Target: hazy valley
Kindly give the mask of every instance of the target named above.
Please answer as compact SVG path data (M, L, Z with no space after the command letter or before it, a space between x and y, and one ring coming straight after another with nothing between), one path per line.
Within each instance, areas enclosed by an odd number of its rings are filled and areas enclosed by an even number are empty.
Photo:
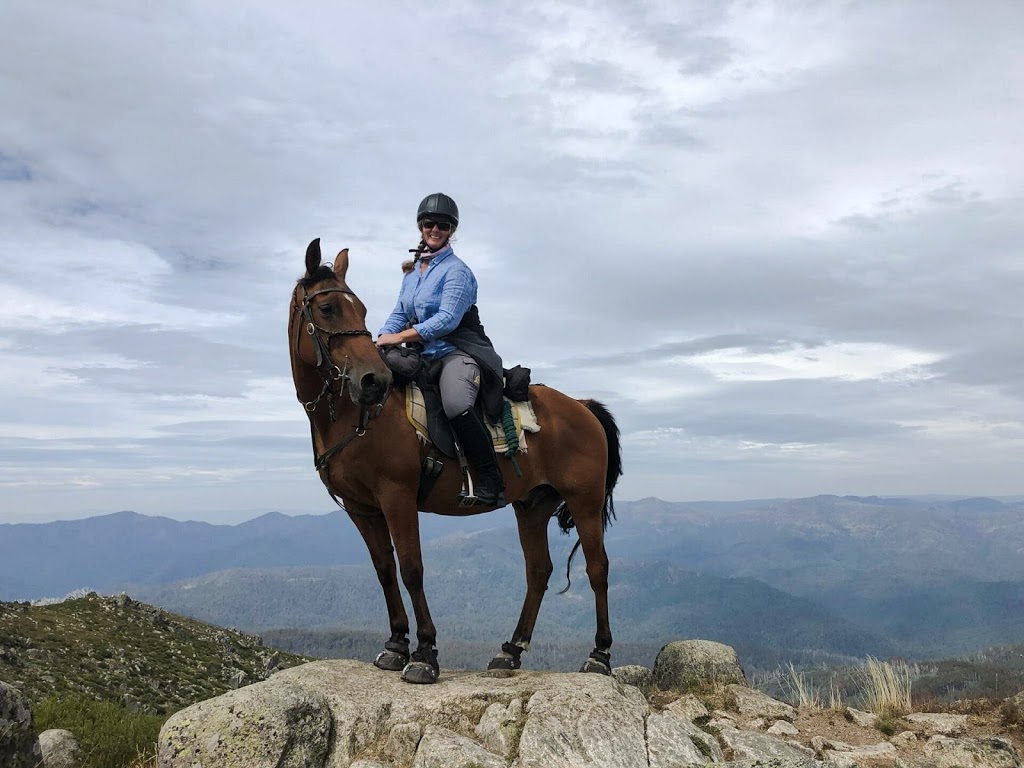
M987 499L894 499L823 496L796 500L673 503L652 499L621 503L606 542L612 562L611 604L618 662L646 662L663 641L680 637L703 637L731 644L760 669L785 661L839 663L867 655L938 659L1021 641L1024 632L1024 502ZM234 526L151 518L127 512L72 522L0 526L0 600L59 596L81 586L113 594L122 590L163 608L246 631L344 629L348 644L362 632L378 638L386 629L383 602L364 547L344 512L293 517L271 514ZM467 659L485 659L515 624L525 587L512 510L456 520L422 515L428 594L443 646L462 647ZM580 558L569 594L563 595L565 556L573 540L551 533L555 573L537 625L535 665L558 667L567 647L587 645L593 632L592 601Z

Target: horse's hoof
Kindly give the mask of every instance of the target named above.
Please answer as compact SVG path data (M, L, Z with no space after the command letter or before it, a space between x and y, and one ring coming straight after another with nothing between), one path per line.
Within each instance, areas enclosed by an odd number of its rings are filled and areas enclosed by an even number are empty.
M433 667L428 663L419 661L412 661L406 665L402 672L401 679L405 682L416 684L432 684L436 682L439 675L438 670Z
M503 653L493 658L489 663L487 669L490 670L517 670L521 668L521 660L512 656L513 655Z
M611 675L611 670L609 666L600 661L593 658L589 658L581 667L579 671L582 673L597 673L605 675Z
M387 671L402 671L409 662L409 655L403 654L388 650L384 650L378 654L373 663L378 668Z

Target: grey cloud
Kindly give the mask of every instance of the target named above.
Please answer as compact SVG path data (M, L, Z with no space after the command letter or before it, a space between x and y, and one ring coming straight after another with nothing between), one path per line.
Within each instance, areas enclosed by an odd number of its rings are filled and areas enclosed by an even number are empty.
M194 332L168 331L145 325L63 332L59 335L20 330L11 334L14 350L47 355L51 372L72 375L84 383L107 391L140 395L203 395L229 397L238 393L239 383L255 376L284 375L287 369L283 341L279 355L271 356L243 346L208 340ZM60 362L64 356L76 361L89 354L118 356L126 361L126 367L111 367Z
M0 150L0 183L7 182L20 182L31 181L33 177L31 166L25 161L13 156L8 155Z
M710 75L724 70L734 59L737 52L733 44L726 38L715 35L705 34L691 24L671 24L658 23L647 26L642 33L652 41L659 53L667 58L676 62L679 71L687 75Z
M937 374L950 381L964 384L994 387L1010 397L1024 400L1024 345L1020 341L1018 332L1006 328L1002 333L978 340L978 344L970 349L962 351L929 367Z
M17 377L7 379L0 419L19 434L48 435L30 451L6 444L7 476L44 453L55 468L90 461L112 469L137 459L181 464L192 454L211 467L244 466L250 445L267 441L275 463L295 462L321 502L323 493L308 467L308 433L297 405L294 424L234 424L251 378L286 381L285 303L311 237L353 245L353 286L370 308L371 330L391 308L398 285L397 265L414 239L409 213L425 191L449 190L465 210L457 251L478 273L483 321L505 359L534 367L536 380L608 401L632 450L623 489L667 495L791 495L802 492L950 491L1009 492L1019 463L1022 295L1018 79L1011 31L1021 27L1021 9L1011 4L974 8L842 4L815 9L830 36L814 42L821 59L773 78L765 88L731 91L726 73L752 64L744 42L726 39L735 4L579 5L621 31L622 55L657 55L661 74L684 73L678 82L635 82L629 68L550 49L570 17L551 4L482 13L473 5L408 8L309 6L300 22L290 6L256 0L243 23L212 5L179 10L114 2L102 11L77 3L2 5L0 27L20 30L1 52L0 227L57 263L79 238L126 243L125 253L155 254L167 272L143 281L135 324L52 333L3 329L7 354L78 377L78 384L33 392ZM665 384L661 359L723 349L767 352L839 342L882 343L944 355L931 380L719 382L709 372L677 362L685 396L644 399L644 381ZM638 125L627 137L562 113L577 100L604 93L631 93ZM26 313L46 298L13 265L19 253L0 268L0 291ZM945 423L951 414L1002 425L992 434L901 429L897 423ZM656 458L633 437L665 425L682 430L670 456ZM191 423L172 413L191 394L229 403L227 418L212 406ZM67 442L66 432L148 435L171 419L158 438ZM154 504L190 504L189 488L174 485L153 494ZM780 5L775 21L783 35L808 9ZM929 56L905 48L909 27L930 41ZM136 362L134 371L96 366L112 355ZM821 453L785 453L792 442L827 446ZM738 451L740 441L767 443L764 454ZM640 392L623 392L623 374L635 376ZM951 465L937 469L921 458L939 454ZM552 34L539 46L538 17ZM360 32L337 43L340 26ZM176 331L159 325L177 311ZM37 495L32 508L53 505Z
M744 442L784 445L794 443L828 445L858 444L863 446L911 439L921 431L917 428L903 424L911 414L921 420L941 420L943 413L942 382L932 381L895 385L882 381L783 380L766 382L721 382L698 394L689 394L657 405L646 402L642 392L637 392L627 401L619 395L610 399L615 415L634 432L670 429L683 430L685 439L699 444L704 439L720 440L732 445Z
M553 89L578 88L606 92L626 93L639 95L649 92L649 88L642 82L628 76L624 70L607 61L597 59L585 60L562 59L554 66L550 75L548 85Z
M763 353L783 351L797 347L811 349L824 345L822 340L791 339L783 338L781 334L773 336L767 336L748 334L723 334L660 344L616 353L600 353L567 357L562 362L565 366L576 367L595 365L600 366L615 366L636 363L653 363L675 357L688 357L719 350L738 349L753 353Z
M606 343L621 344L670 330L695 337L726 325L758 333L768 317L773 328L787 328L791 334L849 341L873 340L950 351L1012 323L1024 312L1018 298L1024 290L1024 273L996 261L971 258L974 253L1016 254L1021 202L1015 199L931 212L883 226L878 231L816 240L797 240L754 247L679 246L679 256L673 261L671 252L649 250L644 244L555 246L531 245L524 252L587 254L593 266L565 277L575 288L559 298L582 327L598 327ZM987 222L983 232L978 231L979 216ZM544 269L560 269L557 261ZM642 304L629 297L643 297Z
M624 194L645 184L649 171L641 165L631 160L581 158L544 152L518 159L507 167L507 179L519 182L525 187L522 203L529 203L530 188L547 187L569 191L576 189L580 183L601 187L607 192L616 192ZM541 234L558 230L556 222L545 222ZM528 210L536 216L539 211L533 208Z
M643 120L639 142L659 146L665 146L678 149L699 150L708 148L707 142L692 120L685 114L679 115L653 115Z
M796 443L815 444L840 442L854 438L868 438L885 439L902 432L913 431L896 423L872 420L861 417L844 419L807 413L719 412L682 417L671 423L696 436L730 437L753 442L783 444Z
M107 469L117 472L145 469L155 472L188 466L200 467L211 470L258 470L268 468L278 462L299 466L307 463L310 437L302 432L299 423L293 437L276 434L248 435L226 434L220 436L208 435L177 435L153 438L65 438L57 444L50 440L0 438L0 461L37 466L64 466L70 470Z

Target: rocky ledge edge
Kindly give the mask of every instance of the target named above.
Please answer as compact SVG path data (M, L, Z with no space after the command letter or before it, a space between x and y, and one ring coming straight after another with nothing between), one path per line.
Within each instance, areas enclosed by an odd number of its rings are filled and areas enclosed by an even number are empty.
M210 768L235 765L251 768L568 768L694 768L712 766L740 768L960 768L1024 768L1014 744L1000 736L965 738L958 715L919 719L910 730L878 743L852 745L798 732L792 723L797 710L746 686L738 665L718 665L702 683L727 705L710 711L696 695L675 691L656 662L654 674L642 667L620 668L613 677L573 673L443 671L440 682L429 687L403 684L397 675L354 660L316 661L276 673L272 678L188 707L170 718L161 731L158 744L159 768ZM712 646L705 641L685 641L665 647L702 643L701 652ZM685 684L693 686L691 666Z

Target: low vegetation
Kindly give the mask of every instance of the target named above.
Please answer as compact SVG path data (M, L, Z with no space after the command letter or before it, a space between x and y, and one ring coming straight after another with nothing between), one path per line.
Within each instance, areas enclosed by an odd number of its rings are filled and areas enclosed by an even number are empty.
M108 768L114 766L140 766L153 762L158 733L168 715L151 715L135 713L110 702L97 700L77 694L68 694L61 696L51 696L36 705L33 712L37 730L41 732L51 728L63 728L75 734L82 748L84 768Z
M141 713L167 714L230 689L233 677L248 682L265 678L268 665L288 667L307 658L266 648L261 638L234 630L215 627L132 600L126 596L102 597L94 593L85 597L43 606L31 606L26 603L0 603L0 679L20 689L31 702L39 702L51 696L73 693L111 702Z
M847 705L882 714L888 711L901 712L924 708L930 711L952 711L967 701L988 702L998 708L1008 698L1024 690L1024 645L1018 644L990 649L960 658L914 663L901 660L880 661L869 657L865 664L839 664L779 665L774 672L752 674L752 684L770 695L787 700L795 705L839 709Z
M81 743L88 768L147 768L152 765L158 731L168 715L194 703L223 693L240 683L264 679L271 670L306 662L306 657L264 647L261 638L234 630L215 627L122 596L104 597L95 594L38 607L25 603L0 603L0 679L20 690L32 707L38 731L59 727L71 731Z

